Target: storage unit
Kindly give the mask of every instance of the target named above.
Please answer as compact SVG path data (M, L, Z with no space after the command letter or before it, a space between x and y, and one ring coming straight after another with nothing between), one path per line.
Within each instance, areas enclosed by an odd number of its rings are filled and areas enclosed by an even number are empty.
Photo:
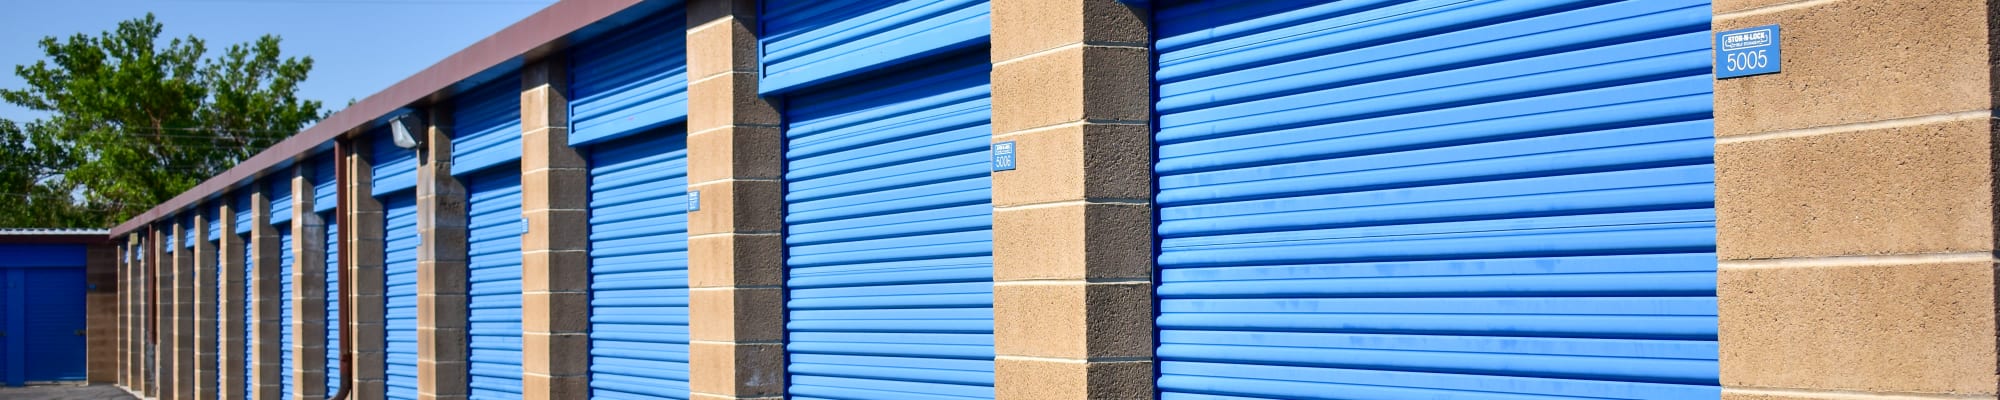
M582 146L647 131L657 127L686 120L688 113L687 95L686 14L679 6L667 11L646 17L571 49L569 141L572 146Z
M521 236L526 225L521 214L521 185L519 161L521 152L520 98L517 80L499 80L457 95L453 111L452 172L466 188L468 287L468 336L471 396L477 398L513 398L522 395L522 273Z
M785 194L788 390L793 399L874 398L992 398L993 388L991 183L988 164L990 105L987 4L976 1L851 2L767 1L761 21L766 94L783 94L786 149Z
M640 135L608 142L590 149L590 282L591 398L603 399L687 398L689 394L689 326L687 214L687 142L679 124Z
M1707 0L1513 2L1512 1L1166 2L1156 10L1157 60L1158 356L1160 398L1406 399L1411 398L1544 398L1713 399L1719 397L1717 367L1709 10Z
M294 333L296 324L293 304L295 291L293 287L295 262L293 251L295 245L293 232L287 227L278 231L277 236L280 251L277 269L279 290L277 299L271 299L278 302L279 362L279 391L282 399L291 399L295 391L293 373L297 357L293 347L295 342Z
M324 225L323 252L323 272L325 311L323 318L325 328L323 332L325 349L324 367L326 381L324 394L329 397L338 392L341 381L339 331L341 327L339 300L341 291L338 273L340 254L338 245L339 219L335 212L338 202L336 158L330 152L314 157L309 165L309 178L313 185L313 211Z
M420 242L417 226L417 211L414 187L416 183L416 162L413 151L395 146L387 128L371 130L369 152L372 178L371 194L383 209L383 279L384 363L386 394L390 399L413 400L418 397L417 386L417 249Z
M236 352L242 354L238 358L246 375L254 373L254 354L259 342L254 334L258 322L254 319L257 299L255 295L256 257L251 239L251 233L258 222L251 208L252 193L257 192L255 188L239 190L231 199L235 219L233 235L237 235L236 242L242 246L242 296L232 300L242 305L240 309L230 309L223 312L238 313L232 317L244 321L241 333L243 346L239 349L224 349L225 352ZM256 397L255 383L248 375L237 380L242 382L244 397L252 399Z
M86 376L86 317L85 246L70 244L0 244L0 377L7 386L21 386L28 382L84 380Z
M520 396L522 367L521 250L520 237L525 226L521 218L521 197L519 174L514 170L495 170L464 179L468 192L468 248L469 287L468 338L472 393L476 398L508 398Z

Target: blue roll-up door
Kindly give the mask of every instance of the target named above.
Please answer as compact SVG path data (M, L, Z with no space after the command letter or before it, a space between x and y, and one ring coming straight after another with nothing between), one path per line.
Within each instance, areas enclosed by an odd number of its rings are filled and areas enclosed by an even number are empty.
M522 390L522 308L521 236L524 226L521 211L521 182L517 168L503 167L467 178L465 184L468 190L468 246L469 291L468 334L471 396L475 398L519 398Z
M325 298L325 333L326 353L325 360L326 393L330 395L338 392L343 372L340 368L341 345L340 340L341 319L340 310L341 282L339 278L340 250L338 215L328 211L320 216L325 223L325 249L324 266Z
M571 50L570 119L570 145L582 146L640 132L687 119L686 17L683 7L670 7L670 11L645 17Z
M451 170L453 175L461 176L504 165L511 165L521 157L521 138L519 81L514 79L500 79L474 88L455 97L452 110Z
M256 302L263 301L256 297L255 284L257 258L248 233L238 233L240 242L244 245L243 258L243 277L242 284L243 296L240 300L242 305L243 331L242 365L246 375L242 380L245 396L254 399L256 395L256 388L252 376L256 375L255 362L255 352L260 342L255 332L259 322L256 318ZM252 215L245 207L240 215Z
M24 335L23 347L25 363L21 365L26 381L78 381L86 379L86 338L82 333L86 328L86 286L84 269L78 266L65 268L34 268L12 269L21 284L17 288L23 295L25 325L9 328L10 333L19 332Z
M384 281L385 287L384 334L386 393L392 399L414 400L418 398L417 377L417 249L420 241L417 229L417 209L414 191L406 190L378 198L384 210Z
M687 215L687 142L682 129L677 126L598 145L590 151L590 282L591 397L603 399L689 398L689 327Z
M922 67L885 71L879 75L793 93L786 98L786 194L789 384L793 399L914 398L989 398L993 396L991 184L987 149L990 136L989 66L986 51L975 51L913 63Z
M293 271L296 266L293 251L295 245L293 233L289 226L278 227L279 256L278 271L279 297L273 300L278 301L279 319L279 341L280 369L279 373L280 393L282 399L291 399L295 389L292 377L296 357L293 350L294 339L293 282Z
M919 63L923 59L983 46L989 41L991 29L990 7L987 0L859 0L837 1L803 0L766 0L761 2L760 28L761 94L772 95L821 86L837 80L866 74L872 71Z
M1711 399L1719 397L1717 366L1709 11L1707 0L1585 1L1403 1L1168 2L1157 10L1159 273L1159 387L1162 398L1408 399L1535 398Z
M24 294L11 271L0 270L0 310L5 310L8 315L0 316L0 330L10 330L16 324L14 316L18 314L25 318L25 313L15 312L24 306ZM23 350L4 337L0 337L0 385L9 386L18 386L25 382L25 377L18 374L22 368L15 365L25 363Z
M293 219L292 183L290 177L280 176L267 177L267 194L270 198L270 224L279 225L288 225L283 230L289 231L288 223Z

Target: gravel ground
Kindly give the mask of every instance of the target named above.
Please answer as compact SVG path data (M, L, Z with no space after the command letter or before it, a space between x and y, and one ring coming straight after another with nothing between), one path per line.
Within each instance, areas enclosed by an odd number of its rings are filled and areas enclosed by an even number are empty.
M135 398L116 386L104 384L85 386L78 384L49 384L21 387L0 387L0 399L9 400L134 400Z

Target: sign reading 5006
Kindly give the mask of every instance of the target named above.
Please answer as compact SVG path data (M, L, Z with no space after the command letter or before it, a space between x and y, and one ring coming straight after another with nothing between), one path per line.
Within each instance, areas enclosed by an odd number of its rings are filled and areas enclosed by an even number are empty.
M1714 47L1716 51L1715 76L1719 79L1775 73L1780 72L1782 65L1781 59L1780 32L1778 25L1770 25L1722 32L1716 35Z

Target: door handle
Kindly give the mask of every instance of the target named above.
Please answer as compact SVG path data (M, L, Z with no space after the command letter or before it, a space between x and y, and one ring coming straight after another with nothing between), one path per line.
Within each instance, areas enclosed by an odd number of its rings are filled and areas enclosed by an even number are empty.
M74 336L85 336L86 334L86 330L82 329L78 329L73 331Z

